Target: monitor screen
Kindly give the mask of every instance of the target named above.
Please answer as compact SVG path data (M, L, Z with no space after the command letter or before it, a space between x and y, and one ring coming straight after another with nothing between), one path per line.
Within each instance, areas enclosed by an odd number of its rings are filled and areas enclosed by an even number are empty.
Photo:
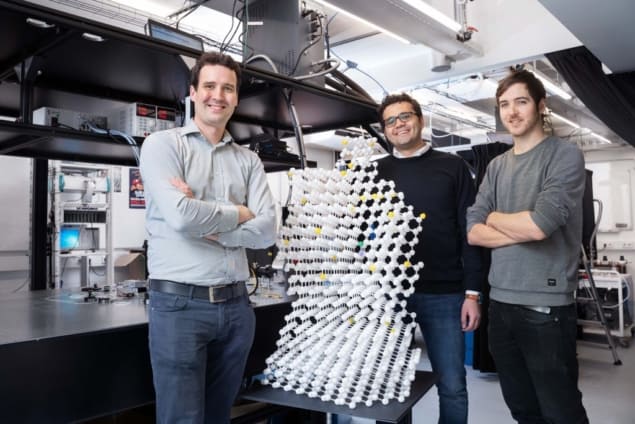
M186 32L177 29L165 24L152 20L148 20L148 30L151 37L175 44L202 52L204 51L202 39Z
M62 226L60 230L60 250L66 251L78 248L80 243L80 226Z

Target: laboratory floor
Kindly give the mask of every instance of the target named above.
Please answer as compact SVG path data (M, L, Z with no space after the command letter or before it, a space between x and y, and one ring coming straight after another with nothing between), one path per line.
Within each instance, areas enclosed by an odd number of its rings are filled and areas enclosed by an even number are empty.
M605 337L592 337L594 341L578 340L578 352L580 375L580 388L583 394L583 402L592 424L635 424L635 340L630 343L630 347L617 346L617 354L623 365L619 366L614 365L612 355ZM504 402L496 374L479 372L467 366L467 378L469 402L469 424L515 424ZM436 389L432 390L418 402L413 409L413 424L438 423L438 400ZM418 334L417 342L424 350L418 369L431 370L422 339ZM353 418L350 424L369 424L373 421Z
M587 411L591 424L635 424L635 340L631 341L630 347L617 346L617 353L622 363L621 367L614 365L612 355L605 338L591 336L592 341L578 340L578 353L580 372L580 388L583 394L583 402ZM470 405L469 414L469 424L515 424L503 400L496 373L482 373L467 366L468 393ZM434 387L413 407L413 424L435 424L438 420L438 398ZM90 424L154 424L154 407L150 405L115 416L89 421ZM417 331L416 344L424 350L418 369L431 370L421 335ZM339 417L338 423L363 424L374 424L374 421L359 418Z

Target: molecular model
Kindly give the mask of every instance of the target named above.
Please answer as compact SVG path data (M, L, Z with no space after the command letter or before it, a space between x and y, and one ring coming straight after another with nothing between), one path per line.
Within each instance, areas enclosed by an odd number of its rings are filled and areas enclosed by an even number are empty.
M278 246L289 275L289 295L298 295L281 331L276 350L266 361L264 384L353 408L360 403L370 406L376 401L386 404L393 399L403 402L408 395L420 357L420 349L409 349L415 326L414 314L406 311L406 298L414 292L414 283L423 264L410 262L421 226L421 217L414 216L412 207L404 204L402 193L396 192L393 181L377 180L376 164L370 160L376 141L360 138L349 141L333 170L315 169L293 170L289 171L290 187L289 215L281 232Z

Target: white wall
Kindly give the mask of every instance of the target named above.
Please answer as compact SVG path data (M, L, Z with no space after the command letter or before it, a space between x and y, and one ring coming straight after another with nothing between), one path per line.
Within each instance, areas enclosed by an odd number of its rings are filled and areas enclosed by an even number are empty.
M130 167L112 167L121 169L121 192L116 192L112 194L113 210L113 245L115 249L126 249L141 248L146 235L145 228L145 209L133 209L129 208L129 189L130 185L129 172Z
M635 228L632 213L635 209L635 149L631 147L626 147L600 151L585 151L585 159L590 168L596 165L609 165L613 169L609 187L598 187L603 178L599 175L594 175L594 198L603 197L603 203L614 203L609 208L605 208L603 221L612 221L616 213L620 221L624 221L627 217L626 209L631 211L630 218L630 228L622 231L615 229L611 232L598 232L597 239L598 257L606 256L610 260L617 261L621 255L627 260L629 273L635 273ZM621 187L629 185L629 193L624 193ZM612 226L605 223L605 227Z
M2 205L0 215L0 272L9 271L24 270L28 268L28 260L27 253L29 248L30 216L31 186L31 160L26 158L0 156L0 168L3 176L0 180L0 192L2 200Z
M31 215L30 207L31 203L31 159L0 155L0 167L3 171L4 178L0 179L0 195L3 200L0 216L0 286L13 286L16 279L22 279L28 276ZM122 191L118 193L113 193L113 247L118 249L115 253L115 258L131 248L141 248L145 238L144 219L145 209L128 209L128 194L129 180L127 167L122 167ZM65 277L70 285L76 285L78 278L75 271L78 265L76 260L68 259L66 266ZM105 235L100 234L100 246L105 248ZM98 224L94 226L103 229L103 225Z

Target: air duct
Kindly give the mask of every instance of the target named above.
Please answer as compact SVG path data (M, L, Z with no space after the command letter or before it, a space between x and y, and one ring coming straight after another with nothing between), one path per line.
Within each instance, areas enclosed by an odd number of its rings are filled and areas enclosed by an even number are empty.
M398 0L313 0L317 3L343 10L398 36L409 43L426 45L447 57L448 61L457 61L476 56L482 56L482 49L476 44L469 40L471 31L464 22L460 22L463 28L457 31L452 30L443 24L424 13L409 2ZM464 16L465 12L463 9L457 16Z

